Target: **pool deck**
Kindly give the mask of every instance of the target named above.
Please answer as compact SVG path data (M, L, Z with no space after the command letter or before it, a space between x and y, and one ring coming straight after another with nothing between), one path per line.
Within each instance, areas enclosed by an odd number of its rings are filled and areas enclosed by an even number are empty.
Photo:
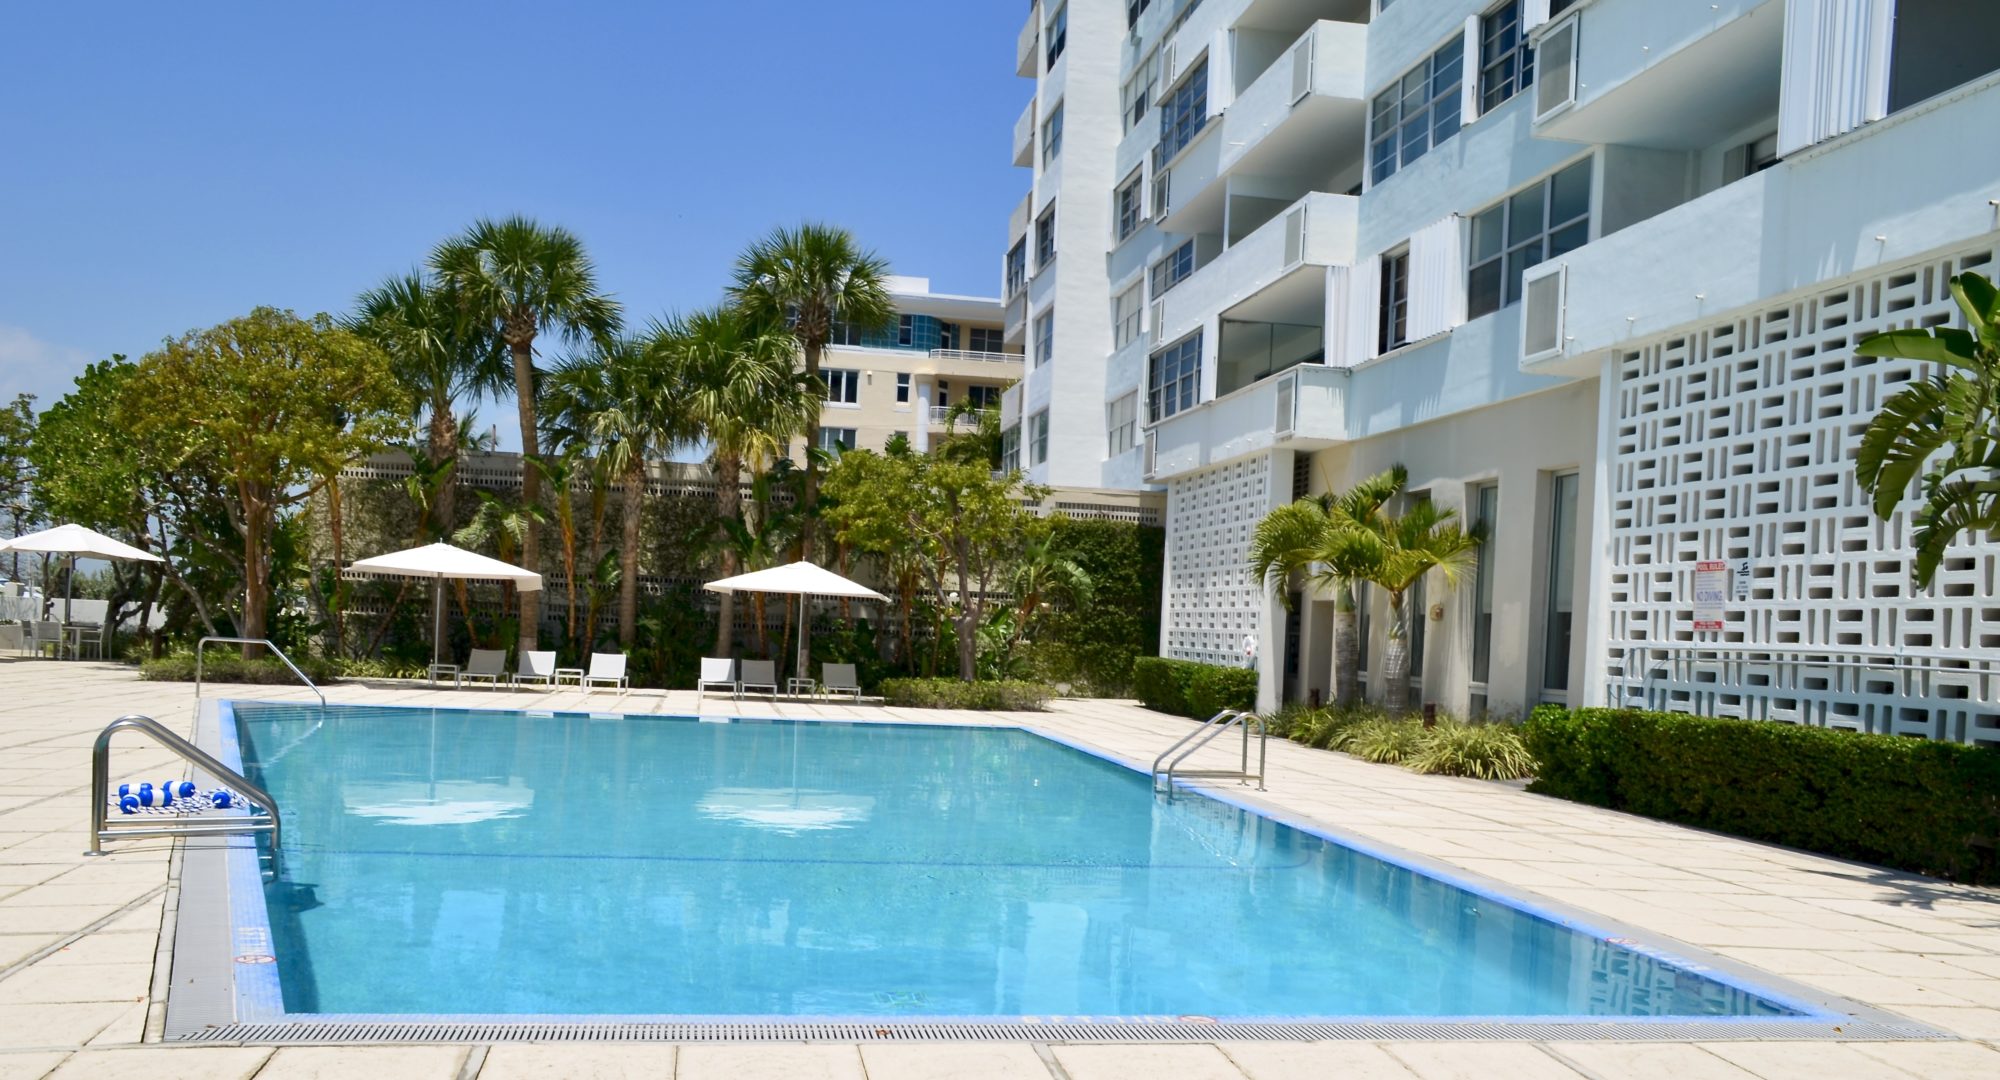
M2000 894L1782 849L1527 794L1516 786L1427 776L1274 741L1265 803L1294 817L1405 851L1950 1032L1960 1039L1924 1042L1366 1042L1179 1044L528 1044L337 1047L184 1047L159 1044L167 969L160 954L175 865L170 841L129 841L101 860L84 857L91 739L112 718L136 711L188 734L195 711L191 685L147 683L117 665L0 659L0 1080L181 1076L274 1079L327 1076L501 1080L516 1077L840 1078L844 1080L1122 1080L1273 1080L1280 1077L1479 1078L1674 1076L1674 1080L1724 1078L2000 1077ZM521 692L343 684L326 690L332 702L810 718L1024 724L1127 761L1146 763L1189 725L1121 702L1060 702L1043 714L977 714L820 704L696 699L692 693ZM114 748L113 779L177 770L171 757L128 735ZM312 700L301 687L211 687L211 695L252 700Z

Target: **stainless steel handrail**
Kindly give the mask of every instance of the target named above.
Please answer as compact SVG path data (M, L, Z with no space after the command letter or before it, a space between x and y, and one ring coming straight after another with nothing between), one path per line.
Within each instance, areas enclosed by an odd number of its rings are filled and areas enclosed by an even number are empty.
M102 855L102 844L127 838L215 835L269 832L274 873L281 845L281 826L276 802L264 789L148 716L133 714L118 718L100 732L93 743L90 825L90 855ZM122 730L135 730L153 739L159 745L231 787L239 790L253 812L220 820L178 819L143 825L113 826L108 821L109 791L109 751L112 735Z
M266 647L284 663L302 682L318 696L321 706L327 705L324 694L302 670L297 667L281 649L268 639L260 638L256 639L222 636L205 636L198 642L196 657L196 702L200 702L202 694L203 672L203 650L208 643L260 644Z
M1156 757L1152 770L1152 782L1156 792L1161 791L1160 781L1164 776L1166 793L1171 794L1175 775L1235 778L1243 782L1256 779L1259 790L1265 790L1265 776L1268 759L1268 725L1255 713L1225 708ZM1181 770L1178 766L1233 726L1242 731L1240 770ZM1249 768L1249 725L1254 721L1259 732L1258 770L1253 774Z

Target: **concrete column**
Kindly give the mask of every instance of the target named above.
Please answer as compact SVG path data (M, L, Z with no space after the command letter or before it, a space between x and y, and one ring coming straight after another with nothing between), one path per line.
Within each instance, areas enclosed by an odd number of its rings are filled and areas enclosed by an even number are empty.
M1268 713L1275 711L1282 702L1283 683L1285 611L1279 597L1266 588L1260 588L1261 599L1258 622L1258 675L1257 712ZM1266 511L1290 500L1294 451L1271 451L1266 460Z

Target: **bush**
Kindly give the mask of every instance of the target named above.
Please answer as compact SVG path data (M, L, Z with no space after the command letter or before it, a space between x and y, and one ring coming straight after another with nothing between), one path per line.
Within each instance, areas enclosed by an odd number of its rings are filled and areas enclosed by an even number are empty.
M2000 751L1908 737L1860 734L1825 728L1630 710L1538 708L1523 728L1526 745L1540 763L1533 791L1826 854L1980 884L2000 884Z
M1156 657L1139 657L1133 663L1132 683L1135 694L1146 707L1173 714L1203 720L1226 708L1249 710L1255 705L1257 675L1253 670Z
M1043 684L1014 680L967 682L953 678L904 678L882 680L881 693L886 705L899 707L960 709L990 711L1040 711L1048 700L1055 695L1053 689Z
M1400 764L1414 757L1425 744L1427 733L1419 721L1408 719L1390 719L1385 717L1361 721L1349 730L1344 750L1371 763Z
M244 662L237 653L216 651L207 655L202 663L202 677L205 682L275 685L299 685L298 677L277 658L264 657ZM194 682L196 674L195 656L189 654L181 654L142 662L139 677L152 681ZM300 657L294 661L314 683L329 683L339 680L340 671L333 663L318 658Z
M1515 779L1532 774L1536 760L1528 751L1515 727L1505 723L1471 724L1441 721L1426 733L1421 746L1405 763L1413 770L1425 774L1458 776L1490 780Z
M1123 695L1129 691L1135 658L1155 652L1159 638L1164 558L1164 528L1127 522L1059 517L1052 522L1052 545L1060 554L1075 561L1093 579L1093 597L1090 603L1062 607L1044 616L1028 650L1039 677L1051 682L1066 682L1098 695Z

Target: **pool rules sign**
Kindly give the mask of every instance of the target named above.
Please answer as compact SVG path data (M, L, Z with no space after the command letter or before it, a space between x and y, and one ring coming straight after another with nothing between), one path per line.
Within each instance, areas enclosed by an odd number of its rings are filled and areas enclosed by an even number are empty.
M1723 630L1724 610L1730 590L1731 575L1727 562L1718 561L1699 561L1695 564L1693 629L1698 632L1707 631L1719 631Z

